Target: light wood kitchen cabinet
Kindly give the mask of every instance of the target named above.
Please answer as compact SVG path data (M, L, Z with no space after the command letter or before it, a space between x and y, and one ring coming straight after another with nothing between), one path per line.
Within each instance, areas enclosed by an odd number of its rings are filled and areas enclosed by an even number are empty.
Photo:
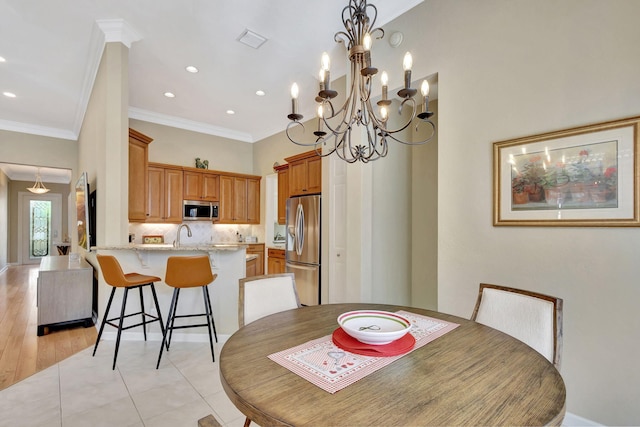
M285 253L284 249L280 249L268 248L268 274L280 274L286 272L285 261Z
M252 277L257 276L256 272L257 262L257 258L254 258L254 259L246 261L246 268L245 277Z
M278 204L277 208L278 220L277 218L278 223L284 225L286 222L286 202L289 197L289 164L285 164L274 167L278 174Z
M129 129L129 183L128 206L128 217L131 222L144 222L147 218L147 204L148 182L147 170L148 166L148 146L153 140L147 136L133 129Z
M260 180L248 178L246 183L247 193L246 201L247 207L247 219L248 223L253 224L260 224Z
M219 180L219 175L214 173L195 171L184 169L184 181L183 196L184 200L219 201L219 189L220 185Z
M253 275L259 276L264 274L265 247L264 243L259 243L257 244L249 244L246 249L247 254L257 255L257 258L255 260L255 271ZM247 277L251 277L249 275L249 271L247 271Z
M220 175L220 200L219 223L224 224L224 223L231 224L237 223L246 224L259 224L260 220L260 178L235 175Z
M183 215L182 209L183 193L183 172L181 168L168 165L150 163L148 169L148 178L149 182L148 191L148 210L146 222L182 223Z
M83 323L85 327L93 325L93 267L82 258L74 259L68 256L47 256L42 258L37 281L37 336L45 335L45 329L51 325L78 321Z
M321 171L322 169L322 158L318 156L314 150L294 156L285 159L289 165L288 173L289 177L289 196L316 194L320 194L322 185Z

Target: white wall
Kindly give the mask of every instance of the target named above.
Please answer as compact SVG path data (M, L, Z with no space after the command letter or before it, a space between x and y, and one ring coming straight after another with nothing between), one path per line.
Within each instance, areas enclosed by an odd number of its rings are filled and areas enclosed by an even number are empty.
M439 81L438 310L469 318L480 282L496 283L543 292L564 298L564 344L562 374L567 387L567 411L607 425L637 425L640 421L640 372L638 368L640 316L639 262L640 230L607 228L492 227L492 142L640 114L640 57L638 53L640 1L567 0L559 1L464 0L448 1L427 1L385 27L387 33L403 29L405 42L395 51L383 43L373 54L374 62L399 63L406 49L414 53L414 75L428 75L437 72Z

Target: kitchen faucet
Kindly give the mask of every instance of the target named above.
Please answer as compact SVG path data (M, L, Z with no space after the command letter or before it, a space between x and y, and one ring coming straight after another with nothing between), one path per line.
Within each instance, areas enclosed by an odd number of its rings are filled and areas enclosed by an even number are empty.
M173 245L175 248L180 247L180 239L181 231L183 227L186 227L187 231L187 235L188 237L192 237L192 232L188 224L181 224L178 229L177 232L176 236L176 240L174 240Z

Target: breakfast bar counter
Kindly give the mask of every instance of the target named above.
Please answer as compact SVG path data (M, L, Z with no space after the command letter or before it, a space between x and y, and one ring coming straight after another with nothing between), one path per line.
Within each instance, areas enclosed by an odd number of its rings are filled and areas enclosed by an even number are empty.
M188 256L208 254L212 270L218 276L209 287L216 326L218 333L224 335L230 335L238 329L237 315L238 293L238 281L246 275L246 243L218 243L211 244L185 245L178 247L168 244L140 244L113 246L97 246L87 256L87 260L99 269L95 254L115 255L121 265L124 273L135 272L147 275L157 276L165 279L167 259L172 256ZM199 312L202 308L202 297L200 292L185 292L180 295L180 308L187 312ZM157 282L156 286L163 319L168 311L173 290L163 282ZM100 273L99 283L98 314L104 312L110 289ZM206 330L193 329L179 333L186 335L183 339L200 339L196 335L206 336ZM161 339L160 328L154 324L150 326L151 337ZM154 305L145 299L145 303L151 311ZM139 302L129 302L130 307L139 307ZM114 299L113 307L121 305ZM127 332L132 335L142 332ZM134 292L129 298L134 297Z

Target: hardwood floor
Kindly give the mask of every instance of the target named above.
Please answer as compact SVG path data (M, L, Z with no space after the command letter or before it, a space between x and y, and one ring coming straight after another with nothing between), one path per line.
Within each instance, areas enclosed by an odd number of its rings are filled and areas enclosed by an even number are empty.
M46 335L37 337L37 318L36 295L39 263L34 265L12 266L0 274L0 390L20 381L94 344L97 336L96 328L77 326L52 330Z

